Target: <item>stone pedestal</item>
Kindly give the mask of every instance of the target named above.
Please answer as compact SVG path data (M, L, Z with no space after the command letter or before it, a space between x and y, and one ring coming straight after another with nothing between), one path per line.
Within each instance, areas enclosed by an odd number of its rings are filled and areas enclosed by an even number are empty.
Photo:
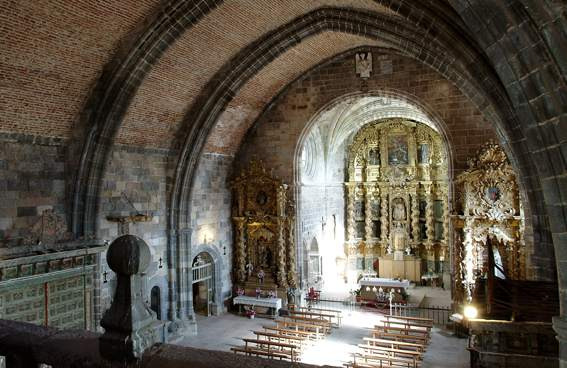
M140 358L145 349L158 342L159 338L156 334L158 325L162 323L156 319L156 315L143 301L141 289L141 274L148 268L151 258L149 247L141 238L131 235L123 235L115 240L110 246L107 253L107 260L109 267L117 274L117 282L116 291L111 306L105 313L101 321L101 326L106 330L98 342L101 355L110 361L128 361Z

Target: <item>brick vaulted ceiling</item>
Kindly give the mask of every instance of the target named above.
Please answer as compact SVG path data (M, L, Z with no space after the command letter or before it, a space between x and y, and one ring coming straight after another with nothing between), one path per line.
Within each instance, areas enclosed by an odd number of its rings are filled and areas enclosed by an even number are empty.
M66 138L70 138L88 98L108 63L121 52L127 55L130 42L155 16L165 3L158 0L112 0L103 2L84 0L56 0L45 2L30 0L0 2L0 42L2 46L0 84L0 131ZM179 122L205 84L217 70L241 49L265 33L311 10L325 6L343 6L382 12L391 11L372 0L335 1L331 0L291 1L258 0L254 1L226 1L211 10L172 45L154 66L141 85L124 117L116 142L149 147L169 147L178 127ZM273 78L265 71L247 86L248 97L253 95L254 85L265 98L303 70L338 52L364 43L362 38L327 34L300 46L293 59L293 51L286 53L286 62L272 68ZM266 100L249 101L243 97L232 103L230 108L246 111ZM225 147L227 143L221 143L214 145ZM267 80L271 80L269 85L263 84Z
M349 48L363 45L388 46L435 69L454 83L494 125L505 148L514 152L525 183L533 189L530 193L543 204L540 177L546 179L546 192L559 195L562 187L554 173L562 176L560 138L554 136L560 114L564 111L566 56L563 35L556 29L566 23L559 15L566 8L530 0L489 1L433 0L314 0L310 1L258 0L109 0L105 1L79 0L4 0L0 5L0 132L71 138L81 147L69 150L72 157L81 157L75 180L74 220L93 228L104 161L113 143L164 148L183 141L173 192L172 213L184 212L174 206L183 203L198 154L203 147L210 152L233 153L245 131L258 113L284 85L323 60ZM563 211L563 207L552 204L554 197L550 194L548 202L549 211ZM538 150L543 138L549 139L549 145ZM535 166L533 159L554 164ZM564 222L551 224L561 230Z

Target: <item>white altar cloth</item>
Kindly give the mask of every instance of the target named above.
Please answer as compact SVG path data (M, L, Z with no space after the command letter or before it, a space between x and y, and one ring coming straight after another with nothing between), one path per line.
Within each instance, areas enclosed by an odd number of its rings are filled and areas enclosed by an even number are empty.
M410 285L409 280L400 280L402 281L387 278L367 277L363 277L359 282L362 287L369 286L395 288L402 288L407 289Z
M233 304L236 305L240 304L241 305L247 305L264 307L271 308L275 309L274 314L276 314L282 306L282 298L259 298L248 296L239 296L234 298L233 299Z

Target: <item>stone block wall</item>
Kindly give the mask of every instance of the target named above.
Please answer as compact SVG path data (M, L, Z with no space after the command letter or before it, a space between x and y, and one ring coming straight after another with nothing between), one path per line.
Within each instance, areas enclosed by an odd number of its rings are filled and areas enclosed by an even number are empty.
M219 256L224 258L222 262L224 269L220 270L223 295L231 291L231 281L230 274L232 267L232 246L233 242L231 212L231 190L228 182L232 174L233 157L224 155L207 153L201 157L198 165L197 172L193 185L191 196L192 241L191 262L199 250L205 245L215 248Z
M418 101L443 122L449 143L453 170L450 175L454 177L467 168L467 159L475 155L480 146L489 140L497 140L495 130L482 116L480 110L451 83L435 71L407 57L391 54L387 54L377 49L373 49L374 68L369 79L364 80L355 74L354 54L348 54L313 69L300 79L289 85L259 118L248 132L235 160L236 171L254 158L261 158L267 167L274 170L274 175L281 178L284 182L295 184L293 170L296 150L299 139L306 125L315 114L324 110L333 100L352 93L365 93L377 90L394 92L401 95L410 96L412 100ZM304 239L316 233L317 228L321 229L321 217L332 213L324 214L318 209L301 215L305 225L301 229ZM538 257L554 257L534 248L531 233L531 221L527 212L526 243L529 254ZM339 213L344 213L340 208L344 201L337 191L335 204ZM537 272L529 268L528 274L536 277ZM528 261L528 267L532 266L531 257Z
M160 287L161 305L161 315L166 316L168 296L167 281L167 198L167 176L169 160L176 156L167 150L137 148L130 146L116 145L109 157L101 190L99 207L100 211L97 237L111 242L119 235L119 227L117 223L108 221L107 216L119 216L132 215L139 213L150 215L152 220L145 222L129 223L128 228L128 233L143 238L150 248L152 256L152 261L147 271L148 279L145 283L145 298L149 301L152 286ZM103 283L101 290L101 299L102 311L109 307L115 284L114 275L106 265L106 257L103 253L102 272L107 271L109 283ZM162 268L159 268L159 261L161 257Z
M42 213L47 210L52 210L61 217L61 221L66 221L65 155L66 149L66 141L62 139L44 137L12 133L0 133L0 247L15 247L26 242L37 242L41 229L32 234L32 227L40 221ZM62 228L58 238L64 238L66 229Z
M445 123L449 142L452 147L454 176L466 168L466 160L475 154L479 147L485 142L496 137L494 129L483 117L477 107L469 100L449 81L432 69L408 57L384 53L374 48L374 68L369 79L362 79L355 74L354 54L348 54L312 70L303 77L290 85L271 105L260 117L248 133L237 157L236 166L248 162L252 156L262 157L267 167L274 168L276 175L289 182L293 180L293 157L297 142L305 126L314 115L335 99L354 92L363 93L377 90L392 91L412 97L433 112Z

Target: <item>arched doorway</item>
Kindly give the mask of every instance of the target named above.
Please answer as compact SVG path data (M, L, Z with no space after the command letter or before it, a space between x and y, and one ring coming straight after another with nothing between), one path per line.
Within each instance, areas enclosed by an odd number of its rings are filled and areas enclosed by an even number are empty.
M156 285L151 289L150 298L150 308L156 313L158 321L159 320L161 320L161 292L160 287Z
M213 312L213 304L215 303L214 264L212 257L207 252L200 252L193 260L192 266L193 279L192 283L193 303L194 313L205 316L210 316Z

